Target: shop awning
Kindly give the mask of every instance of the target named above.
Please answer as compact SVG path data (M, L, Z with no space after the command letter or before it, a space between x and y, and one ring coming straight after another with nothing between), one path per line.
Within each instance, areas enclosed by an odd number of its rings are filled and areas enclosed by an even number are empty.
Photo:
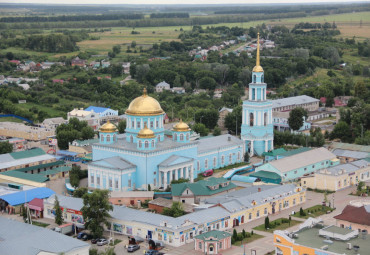
M33 200L28 203L29 210L30 209L31 209L39 211L43 211L44 207L43 200L38 198L34 198Z

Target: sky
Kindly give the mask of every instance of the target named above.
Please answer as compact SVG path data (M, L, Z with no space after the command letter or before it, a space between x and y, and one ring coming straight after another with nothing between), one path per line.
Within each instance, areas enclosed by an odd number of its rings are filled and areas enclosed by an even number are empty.
M29 0L0 0L0 3L32 3L51 4L49 3L58 4L252 4L275 3L311 3L334 2L356 2L349 0L186 0L188 1L180 0L76 0ZM362 2L367 2L370 0L362 0Z

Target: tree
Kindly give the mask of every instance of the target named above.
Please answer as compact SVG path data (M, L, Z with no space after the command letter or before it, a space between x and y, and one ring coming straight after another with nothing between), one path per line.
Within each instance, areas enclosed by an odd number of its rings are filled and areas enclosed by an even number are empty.
M85 195L84 194L88 193L88 188L86 187L80 187L76 189L75 189L73 193L73 197L81 198Z
M13 151L13 147L12 144L11 144L7 141L5 142L0 142L0 154L12 153L11 152Z
M265 229L269 229L270 227L269 217L267 216L265 219L265 225L264 223Z
M243 228L242 233L243 238L247 237L246 236L246 232Z
M204 77L199 80L199 87L203 89L215 90L213 89L215 89L217 84L216 85L216 81L213 78L209 77Z
M87 177L87 171L85 170L81 170L81 167L76 165L74 165L71 170L69 174L70 179L70 183L74 188L78 187L81 179Z
M118 130L119 134L125 133L126 125L126 120L121 120L120 122L119 120L118 126Z
M214 109L201 109L203 110L198 110L195 114L195 120L197 123L201 123L205 125L208 129L212 129L216 126L218 121L219 115L218 111Z
M238 238L236 229L234 227L232 238L235 240L233 241L237 241Z
M239 135L241 131L242 115L242 106L238 106L234 108L232 112L227 115L226 115L224 123L225 127L227 128L229 132L231 132L235 134L236 130Z
M58 198L59 197L55 196L54 208L55 212L55 223L59 225L63 224L62 210L61 209Z
M119 54L121 51L121 46L120 45L117 45L113 46L112 50L115 55Z
M213 135L216 136L222 135L221 134L221 129L217 126L216 126L213 131Z
M194 124L192 128L195 132L200 134L200 136L207 136L209 132L209 129L205 127L205 125L201 123L198 123Z
M299 130L303 125L303 118L305 115L305 111L303 108L299 107L294 109L289 113L288 123L290 128L294 130L295 131Z
M328 97L326 100L325 106L328 107L332 107L334 104L334 99L332 97Z
M300 213L299 211L300 216L305 216L306 215L303 210L301 206L300 208Z
M134 48L135 48L137 44L136 41L132 41L131 43L131 47Z
M246 151L244 155L244 162L247 162L248 163L250 159L250 157L248 151Z
M83 203L84 205L81 210L85 221L85 229L89 229L94 238L97 238L102 236L104 229L102 225L105 224L107 227L109 223L107 219L110 217L109 212L113 210L113 206L109 202L109 190L95 190L91 193L86 193L83 197Z
M365 183L361 181L358 183L357 190L358 191L362 191L362 190L365 185Z
M185 214L185 212L183 208L183 206L181 202L173 202L171 208L164 208L162 214L165 215L173 217L179 217Z
M336 124L333 130L330 134L330 139L332 140L336 138L338 138L343 142L349 142L352 140L350 127L347 123L343 121L338 121L340 122Z
M85 127L83 127L81 131L81 138L84 140L90 139L94 138L95 134L93 129L91 127L87 126Z
M27 213L26 208L22 203L20 211L20 216L22 216L25 223L26 221L27 223Z

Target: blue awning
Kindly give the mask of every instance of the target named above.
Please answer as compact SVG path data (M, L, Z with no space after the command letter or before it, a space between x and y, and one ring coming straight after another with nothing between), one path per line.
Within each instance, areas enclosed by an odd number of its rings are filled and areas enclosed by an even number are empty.
M68 156L76 156L79 154L75 152L72 152L64 150L59 150L58 152L57 150L57 155Z

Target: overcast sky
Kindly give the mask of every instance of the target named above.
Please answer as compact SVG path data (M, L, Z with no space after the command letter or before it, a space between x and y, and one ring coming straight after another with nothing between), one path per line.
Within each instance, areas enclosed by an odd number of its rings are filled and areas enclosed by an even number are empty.
M355 2L350 0L186 0L188 1L180 0L76 0L16 0L0 0L0 3L36 3L51 4L49 3L58 4L250 4L273 3L309 3L336 2ZM361 2L369 2L370 0L364 0Z

